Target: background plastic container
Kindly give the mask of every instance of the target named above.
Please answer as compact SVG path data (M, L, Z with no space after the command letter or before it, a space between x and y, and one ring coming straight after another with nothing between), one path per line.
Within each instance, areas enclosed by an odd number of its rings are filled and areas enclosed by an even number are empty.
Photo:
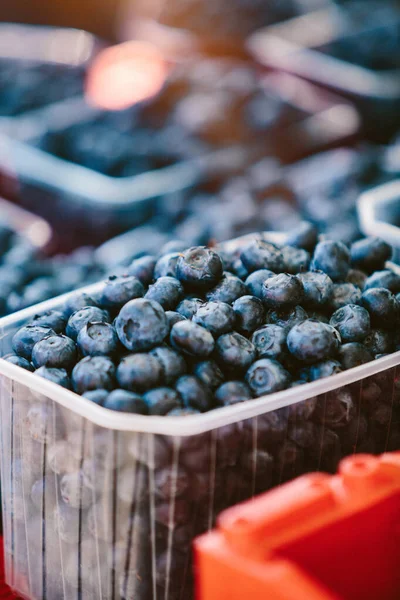
M392 12L380 3L351 2L345 9L335 6L284 22L258 31L249 38L248 47L256 59L263 65L283 70L305 78L344 95L355 102L363 117L363 128L366 135L374 141L386 141L399 124L400 88L400 69L382 70L369 68L353 63L351 48L361 48L379 35L376 51L382 46L392 44L392 49L388 56L397 57L399 52L398 44L400 21L400 11ZM339 45L347 45L347 60L340 58Z
M129 598L155 600L190 599L193 593L190 546L193 537L213 527L218 513L228 507L306 472L317 470L335 472L340 458L358 452L379 453L400 448L400 352L326 379L231 407L192 417L148 417L111 412L85 399L4 361L0 361L1 445L3 508L7 583L27 598L68 599ZM0 320L1 353L10 352L12 335L38 312L64 305L61 297ZM90 293L96 292L97 286L86 289Z

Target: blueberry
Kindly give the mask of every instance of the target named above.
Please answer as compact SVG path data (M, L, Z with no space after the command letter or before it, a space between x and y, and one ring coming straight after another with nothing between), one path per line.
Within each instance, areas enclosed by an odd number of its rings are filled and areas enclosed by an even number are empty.
M262 324L264 319L264 309L261 300L253 296L245 295L238 299L233 304L233 309L236 316L236 327L241 333L250 334Z
M145 295L145 299L156 301L166 310L171 310L176 308L183 296L183 288L180 282L175 277L165 276L156 280L154 284L150 285Z
M370 331L370 317L368 311L359 305L349 304L335 311L330 320L330 324L339 332L343 343L350 342L359 342L363 341Z
M317 231L314 225L306 221L302 221L293 229L287 234L285 242L286 245L304 249L309 251L313 250L317 242Z
M154 275L154 271L156 263L157 262L155 257L150 255L146 255L136 259L131 263L127 269L127 274L135 277L143 284L141 285L147 286L153 281Z
M313 418L317 422L323 424L326 428L333 429L334 431L342 429L348 425L356 416L356 409L351 392L348 387L341 387L319 397Z
M146 391L154 387L158 387L162 382L163 378L163 370L160 361L153 355L145 353L138 353L125 356L118 366L116 376L120 387L127 390L141 392Z
M71 385L70 380L68 374L66 370L62 368L50 368L43 366L35 371L35 375L37 375L41 377L59 385L67 389L71 389Z
M196 364L193 372L196 377L208 388L213 391L222 384L224 380L224 376L218 365L212 360L207 360Z
M310 363L321 361L331 357L337 352L339 344L338 334L335 334L335 329L314 319L309 319L295 326L288 332L287 343L288 349L295 358L303 362Z
M303 285L298 277L284 273L281 273L266 280L263 285L263 301L266 307L269 308L287 309L295 306L301 304L303 297Z
M335 311L349 304L359 304L361 301L362 293L360 289L354 285L350 283L341 283L333 285L333 293L329 305L331 310Z
M392 252L392 247L378 237L369 237L353 243L350 250L352 266L369 274L377 270L384 268L386 262L391 258Z
M38 368L44 366L51 368L63 368L68 371L76 364L77 352L75 343L69 337L62 335L51 335L36 343L32 351L32 361L35 367Z
M348 249L342 242L326 240L318 243L315 249L311 265L311 271L321 271L327 274L334 282L344 280L348 273L350 266L350 254Z
M83 308L91 306L94 307L98 307L98 301L94 296L90 295L85 292L76 292L69 295L65 302L64 307L63 313L67 319L75 312Z
M112 361L107 357L98 356L94 357L88 356L77 363L72 372L72 384L74 391L80 394L90 390L101 389L111 390L114 386L115 376L115 367Z
M373 360L374 358L373 354L363 344L356 342L349 342L340 346L339 351L338 357L344 369L350 369L357 366L364 364Z
M260 359L255 362L248 370L246 374L246 381L250 388L253 395L257 397L286 389L289 385L291 380L290 374L286 370L279 362L269 359Z
M50 310L34 317L31 324L35 326L48 327L58 334L64 332L66 326L67 320L61 311L54 310Z
M236 258L232 265L230 270L233 274L237 276L241 279L244 280L248 277L249 273L247 269L242 262L240 258Z
M340 362L336 360L328 359L328 360L320 362L310 366L308 369L308 381L314 381L342 372L342 367Z
M31 360L32 352L34 345L48 336L55 335L55 333L51 328L47 327L32 325L27 325L18 330L13 337L12 342L12 347L15 353L29 361Z
M208 301L223 302L230 304L243 295L247 294L247 290L246 286L241 279L228 272L224 272L221 281L212 289L207 292L206 297Z
M391 270L387 269L386 270L378 271L369 276L365 281L364 290L376 288L386 288L394 294L400 293L400 276L396 273Z
M394 295L388 290L384 288L373 288L365 291L362 295L362 304L369 312L371 319L371 323L375 326L383 328L393 329L396 325L400 315L400 307Z
M356 269L350 269L347 275L345 283L351 283L353 284L362 290L363 290L367 279L367 275L361 271L360 271Z
M46 475L46 476L34 482L31 489L30 499L31 499L33 505L42 513L45 506L49 513L53 510L57 500L56 495L54 483L54 477L51 475Z
M284 246L281 251L283 256L284 264L284 271L290 274L296 275L297 274L308 271L309 266L311 258L309 252L303 249L290 246Z
M283 328L284 328L287 333L294 326L303 322L309 318L305 310L301 306L297 306L291 309L275 310L269 310L266 315L266 323L278 325Z
M264 281L269 278L276 274L271 271L266 269L262 269L253 272L249 275L245 281L245 285L246 285L250 294L260 299L262 299Z
M67 336L76 341L79 333L89 322L110 322L109 312L96 307L87 306L74 312L69 318L66 329Z
M94 390L88 391L81 395L85 398L92 401L93 402L102 406L107 398L109 393L109 391L108 390L100 389L96 389Z
M107 397L103 404L104 408L116 411L140 414L144 415L148 414L148 407L146 402L140 395L123 389L114 389Z
M318 308L325 307L330 301L333 294L333 283L330 277L324 273L318 271L314 272L310 272L298 274L298 278L303 285L304 303L307 307L314 308Z
M182 400L184 407L198 410L202 412L205 412L213 408L212 396L209 390L197 377L189 375L184 375L177 380L175 387ZM175 412L173 416L179 416ZM171 415L172 410L169 414Z
M193 297L189 298L186 298L180 303L176 309L177 313L188 319L192 319L195 314L200 307L204 304L204 301L198 298Z
M232 332L223 335L219 337L216 343L216 353L217 359L222 369L235 372L246 370L255 359L256 357L256 351L254 346L248 339L236 332Z
M261 239L257 239L252 241L242 249L240 256L243 263L250 273L262 269L267 269L277 273L284 271L284 260L281 250L276 245Z
M102 322L89 322L79 331L77 342L79 350L83 356L104 356L115 357L118 353L120 346L119 339L113 326L108 323Z
M154 270L154 279L167 276L176 278L177 274L177 264L178 260L181 255L179 252L174 252L162 256L162 257L157 260Z
M185 360L179 353L167 346L161 346L153 349L150 353L153 356L158 360L162 367L163 371L163 379L167 385L172 385L176 380L178 378L186 373L187 368Z
M273 324L268 324L255 331L252 336L251 340L256 350L258 358L268 358L280 361L286 356L287 352L286 340L287 334L284 328Z
M149 414L152 415L165 415L173 410L181 407L181 401L177 392L173 389L166 387L159 387L151 390L145 394L143 398L147 405Z
M121 310L116 320L116 330L119 338L123 345L129 350L138 352L139 351L148 350L160 344L166 337L169 331L168 320L162 307L155 301L144 299L134 299L127 303Z
M187 320L178 323L173 326L170 336L171 345L178 350L191 356L207 357L214 351L214 340L212 335L209 331L192 321Z
M392 333L390 331L386 331L382 329L372 329L368 336L364 339L363 343L366 348L375 356L379 354L384 354L391 353L394 348L394 342Z
M32 439L42 444L53 443L55 440L63 438L64 434L64 426L63 421L56 405L42 403L31 405L24 420L24 426L27 426ZM30 468L35 469L37 465L30 465Z
M193 317L193 322L207 329L212 335L217 336L232 331L235 323L235 313L233 308L229 304L222 302L208 302L199 307L199 308Z
M61 497L65 504L80 510L87 508L91 505L94 499L94 490L81 470L74 473L66 474L60 479L60 491Z
M164 244L161 249L159 253L159 256L164 256L171 253L183 253L188 247L187 243L181 240L177 239L172 239Z
M101 306L112 311L117 311L128 302L133 299L142 297L144 294L144 288L140 281L135 276L122 275L124 276L110 276L103 286L100 296L100 300Z
M185 320L186 320L186 317L185 317L179 313L174 311L166 311L166 316L168 321L169 327L169 329L172 329L173 325L178 322Z
M222 262L217 253L212 250L201 246L189 248L178 259L176 267L176 276L183 284L189 288L204 290L212 287L218 283L222 276Z
M24 358L15 354L8 354L4 356L3 355L3 360L20 367L29 371L33 371L34 370L30 362Z
M215 393L215 399L218 406L230 406L238 403L243 402L252 398L251 392L248 386L244 382L240 381L229 381L219 386Z

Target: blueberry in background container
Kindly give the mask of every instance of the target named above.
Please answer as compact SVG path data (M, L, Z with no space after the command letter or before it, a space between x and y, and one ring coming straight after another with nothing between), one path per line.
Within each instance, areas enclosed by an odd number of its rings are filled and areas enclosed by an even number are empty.
M342 94L355 102L363 117L363 129L368 138L382 142L387 141L399 122L400 83L399 42L400 13L397 3L353 2L347 5L345 11L342 7L334 6L258 31L249 39L248 46L253 55L261 64L293 73Z
M77 396L68 390L4 361L0 361L1 384L2 462L3 508L7 582L26 597L69 598L192 598L190 543L195 535L212 527L219 512L225 508L305 472L317 470L334 472L341 457L356 452L379 452L400 448L398 387L400 354L396 353L321 380L202 414L164 417L123 414L103 408L92 399ZM2 355L10 351L12 336L37 313L64 307L69 298L59 298L3 319L0 324ZM181 394L191 393L194 377L180 378ZM259 371L250 382L260 390L268 383ZM237 386L227 394L243 400L245 391ZM302 353L296 326L290 342ZM96 294L100 287L85 288L88 296ZM247 256L248 265L257 258L256 250ZM332 336L328 325L323 325L323 336ZM113 397L113 406L126 400Z

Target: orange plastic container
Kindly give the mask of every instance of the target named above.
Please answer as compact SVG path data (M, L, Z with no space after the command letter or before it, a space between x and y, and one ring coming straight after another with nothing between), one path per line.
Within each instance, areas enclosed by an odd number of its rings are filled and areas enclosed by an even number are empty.
M304 476L244 503L224 511L219 518L217 529L197 539L195 543L197 586L197 600L400 600L400 453L388 453L377 457L366 455L353 456L342 461L337 475L331 476L318 473Z

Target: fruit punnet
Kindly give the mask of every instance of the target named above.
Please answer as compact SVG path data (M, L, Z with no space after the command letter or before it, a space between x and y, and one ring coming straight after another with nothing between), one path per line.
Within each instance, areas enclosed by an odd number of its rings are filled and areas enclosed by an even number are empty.
M263 240L261 235L234 253L198 246L183 250L183 243L168 244L159 256L143 256L126 268L126 274L110 277L93 298L77 291L60 310L40 315L17 332L12 340L14 353L4 358L10 362L66 387L109 409L151 415L172 415L208 411L326 377L369 361L396 350L400 345L400 303L395 294L400 290L399 276L386 265L391 250L382 240L367 238L347 247L344 243L325 239L305 248L294 246L279 247ZM357 274L348 281L350 270Z

